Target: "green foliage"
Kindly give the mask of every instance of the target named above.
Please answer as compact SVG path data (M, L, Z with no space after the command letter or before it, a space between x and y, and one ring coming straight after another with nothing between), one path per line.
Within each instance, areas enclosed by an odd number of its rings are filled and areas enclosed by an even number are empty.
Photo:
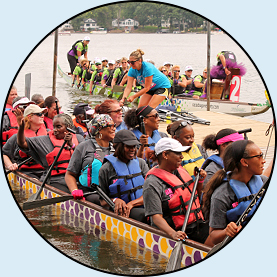
M85 20L90 18L96 21L98 26L106 28L111 31L112 27L112 21L115 19L126 19L130 18L138 21L141 27L150 26L155 26L159 29L161 29L161 19L167 20L169 19L171 25L170 27L171 31L176 28L180 30L184 30L184 23L189 28L196 28L203 24L204 19L201 17L184 9L178 8L168 5L149 2L122 2L117 4L113 4L94 9L91 10L71 20L71 23L75 31L80 31L80 26Z

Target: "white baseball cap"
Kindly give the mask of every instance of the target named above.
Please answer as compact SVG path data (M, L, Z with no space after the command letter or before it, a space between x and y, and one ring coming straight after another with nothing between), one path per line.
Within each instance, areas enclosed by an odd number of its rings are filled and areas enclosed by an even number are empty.
M109 59L108 64L115 64L115 61L114 60L110 60Z
M99 59L95 59L95 64L98 64L96 63L101 64L102 64L102 61Z
M90 37L86 36L85 36L83 40L84 41L90 41Z
M18 105L31 104L35 104L35 103L34 101L30 101L27 97L22 97L22 98L15 102L14 102L12 106L14 107L12 108L16 108Z
M24 117L26 117L28 115L38 113L43 113L47 112L47 108L41 108L37 105L33 104L30 104L24 111Z
M163 66L168 65L173 66L173 64L169 62L164 62Z
M185 71L193 70L194 69L190 66L186 66L185 69Z
M158 155L164 151L169 150L170 150L174 152L184 152L191 148L191 146L182 146L182 144L178 141L176 139L170 138L162 138L156 143L155 148L155 154Z
M107 61L109 60L105 57L102 57L102 60L100 61L104 61L107 60Z

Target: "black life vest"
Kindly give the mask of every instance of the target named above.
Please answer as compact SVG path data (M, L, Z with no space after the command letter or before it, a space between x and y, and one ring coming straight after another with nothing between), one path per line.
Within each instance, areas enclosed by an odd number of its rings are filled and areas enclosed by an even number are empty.
M72 46L72 49L75 55L77 55L77 51L76 46L77 43L82 42L84 48L81 52L81 55L84 55L86 52L85 45L84 45L82 40L80 40L76 41Z

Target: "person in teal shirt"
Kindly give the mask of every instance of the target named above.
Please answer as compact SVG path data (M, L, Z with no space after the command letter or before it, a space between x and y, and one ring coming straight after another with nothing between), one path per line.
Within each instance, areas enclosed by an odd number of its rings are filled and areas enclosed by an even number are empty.
M72 75L73 73L73 72L78 62L80 62L81 56L83 55L87 60L88 45L90 41L90 39L87 35L86 37L84 37L83 41L79 40L75 42L72 46L72 47L67 54L67 58L70 66L71 72Z
M131 102L138 97L140 97L139 105L138 107L149 105L153 108L155 108L164 100L168 97L171 85L167 77L162 73L151 63L143 61L143 57L144 53L141 49L131 52L128 63L132 66L128 72L128 76L127 85L124 91L122 99L119 101L122 106L126 97L128 102ZM143 88L140 91L129 97L128 97L132 89L133 83L135 79Z

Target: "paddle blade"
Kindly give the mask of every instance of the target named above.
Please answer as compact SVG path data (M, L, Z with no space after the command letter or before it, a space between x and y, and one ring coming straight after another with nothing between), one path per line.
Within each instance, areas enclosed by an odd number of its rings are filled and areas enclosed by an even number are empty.
M30 196L26 202L29 202L41 199L40 195L40 191L37 191L36 193Z
M166 268L165 272L171 272L177 270L181 268L181 263L182 257L181 252L182 242L179 242L175 248L174 248L172 252L168 263Z

